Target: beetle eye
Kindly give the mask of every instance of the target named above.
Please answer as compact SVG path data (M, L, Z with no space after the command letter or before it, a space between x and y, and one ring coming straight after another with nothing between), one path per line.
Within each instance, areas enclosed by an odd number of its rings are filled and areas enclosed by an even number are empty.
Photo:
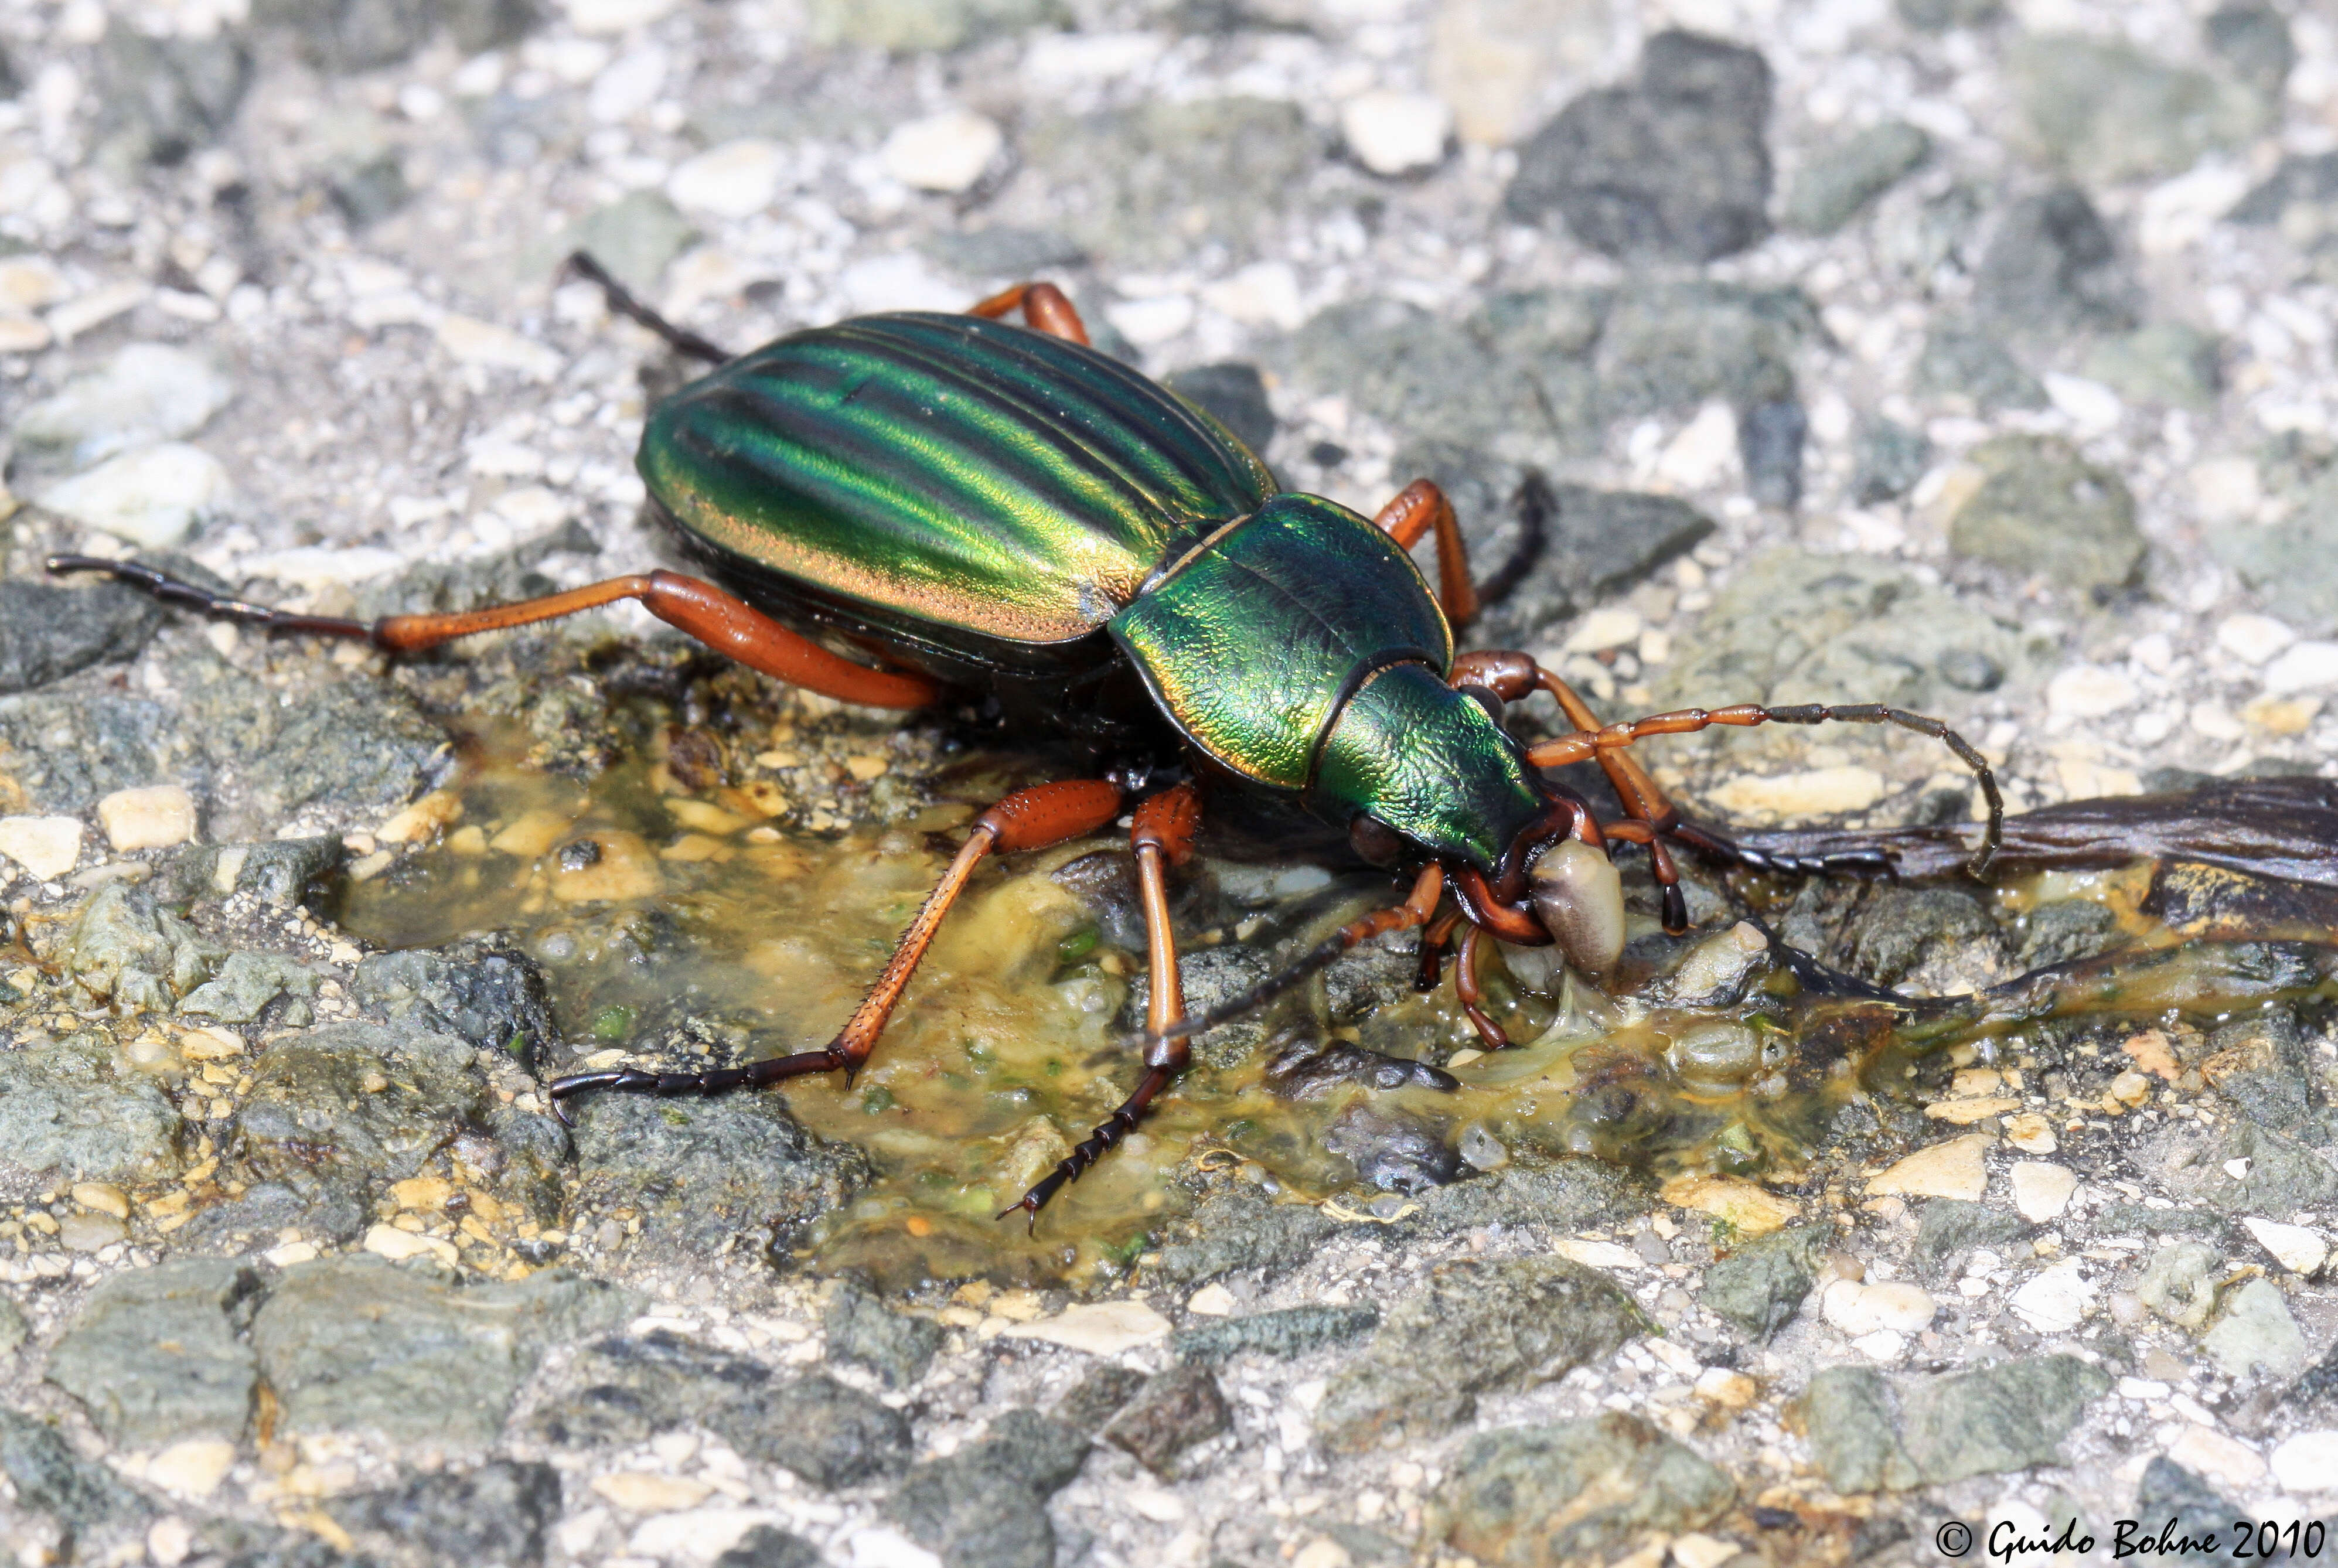
M1360 857L1371 866L1383 867L1394 863L1402 854L1406 846L1402 837L1387 825L1366 814L1359 814L1351 819L1349 834L1351 847Z

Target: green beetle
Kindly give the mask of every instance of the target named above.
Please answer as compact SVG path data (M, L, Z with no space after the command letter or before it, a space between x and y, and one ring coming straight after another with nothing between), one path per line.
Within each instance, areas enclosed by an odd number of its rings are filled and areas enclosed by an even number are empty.
M555 1103L591 1089L705 1094L862 1065L948 907L985 855L1035 849L1102 829L1135 803L1130 834L1148 933L1151 985L1144 1077L1125 1102L1010 1210L1032 1214L1125 1134L1188 1060L1187 1041L1381 932L1424 926L1424 984L1435 985L1447 940L1462 928L1455 981L1466 1011L1491 1047L1508 1043L1480 1006L1475 972L1480 938L1557 946L1570 965L1596 977L1616 963L1626 926L1612 842L1645 846L1674 929L1686 926L1670 845L1754 866L1774 865L1682 819L1624 749L1646 735L1765 722L1890 721L1945 740L1979 772L1992 812L1978 866L1997 840L1999 796L1981 757L1937 721L1881 707L1694 710L1603 727L1572 690L1522 652L1457 653L1454 632L1478 606L1451 507L1432 484L1416 481L1370 520L1323 497L1283 492L1254 453L1196 406L1092 348L1070 302L1050 284L1018 285L960 315L894 312L798 332L738 358L656 317L584 256L570 264L605 289L613 307L717 368L653 410L636 458L655 517L712 582L662 571L480 611L358 622L295 615L218 596L138 564L56 556L52 571L102 571L207 613L273 629L359 638L398 652L628 599L749 667L845 701L906 709L975 697L1007 725L1086 740L1100 776L1021 789L983 813L859 1008L826 1048L706 1073L596 1072L555 1082ZM1412 873L1405 900L1351 924L1276 979L1199 1017L1185 1017L1166 896L1166 869L1189 855L1204 801L1230 797L1341 828L1364 859ZM1502 727L1503 706L1541 690L1555 697L1576 730L1526 747ZM1586 759L1603 765L1626 813L1606 823L1546 770ZM1407 550L1433 533L1440 583L1434 592Z

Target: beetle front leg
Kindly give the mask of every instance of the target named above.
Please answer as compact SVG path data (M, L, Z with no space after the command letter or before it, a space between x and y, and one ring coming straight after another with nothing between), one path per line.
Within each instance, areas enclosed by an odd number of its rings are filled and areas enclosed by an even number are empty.
M1184 1015L1182 983L1168 906L1165 868L1189 859L1200 813L1198 792L1188 781L1151 798L1139 806L1131 827L1131 842L1146 927L1148 959L1147 1047L1143 1060L1146 1072L1135 1091L1048 1174L997 1216L1001 1219L1018 1211L1027 1213L1035 1229L1037 1212L1062 1187L1074 1181L1132 1132L1150 1103L1191 1061L1188 1036L1174 1030Z
M1122 799L1120 788L1105 780L1081 780L1038 785L1011 794L977 817L971 833L899 940L889 963L827 1048L708 1073L662 1073L638 1069L618 1069L564 1077L548 1087L555 1105L579 1093L603 1089L665 1096L719 1093L741 1088L758 1088L797 1076L832 1071L844 1071L849 1083L867 1060L944 918L985 856L1041 849L1093 832L1117 815Z
M1018 283L970 307L967 314L987 318L1001 318L1019 309L1029 328L1087 347L1091 341L1086 325L1069 299L1056 285L1046 282Z

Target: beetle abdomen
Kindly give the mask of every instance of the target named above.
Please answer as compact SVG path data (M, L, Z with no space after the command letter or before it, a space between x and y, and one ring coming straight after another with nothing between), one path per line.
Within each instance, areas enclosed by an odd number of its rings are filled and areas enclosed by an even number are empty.
M1262 464L1220 426L1140 374L1087 348L1024 328L971 317L907 313L865 317L783 338L692 384L653 412L637 463L653 497L700 547L874 611L1016 644L1066 643L1091 634L1126 604L1182 539L1261 505L1274 487Z

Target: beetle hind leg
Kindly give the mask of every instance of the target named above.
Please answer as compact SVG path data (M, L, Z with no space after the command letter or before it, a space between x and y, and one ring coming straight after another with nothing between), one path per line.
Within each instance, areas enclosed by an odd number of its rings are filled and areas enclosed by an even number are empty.
M899 938L889 964L834 1040L823 1050L700 1073L663 1073L631 1068L584 1073L556 1080L547 1091L555 1103L596 1089L657 1095L712 1094L766 1085L796 1076L841 1070L849 1083L868 1059L943 920L986 856L1040 849L1095 830L1117 813L1122 797L1118 787L1105 780L1076 780L1035 786L1011 794L977 818L974 828Z
M1168 903L1165 868L1189 859L1199 818L1199 797L1191 783L1182 783L1142 803L1130 828L1147 937L1148 963L1147 1044L1143 1062L1146 1070L1135 1091L1049 1173L997 1217L1002 1220L1019 1211L1029 1216L1033 1229L1039 1211L1063 1186L1075 1181L1135 1129L1152 1102L1190 1062L1188 1035L1174 1032L1185 1011Z
M1038 331L1087 347L1092 342L1083 319L1067 296L1056 285L1046 282L1026 282L1013 286L970 307L967 314L987 318L1000 318L1020 310L1027 326Z
M562 264L561 272L581 278L598 287L611 312L624 317L648 329L678 353L718 366L727 362L734 356L702 336L670 322L628 290L597 259L583 250L571 252Z

